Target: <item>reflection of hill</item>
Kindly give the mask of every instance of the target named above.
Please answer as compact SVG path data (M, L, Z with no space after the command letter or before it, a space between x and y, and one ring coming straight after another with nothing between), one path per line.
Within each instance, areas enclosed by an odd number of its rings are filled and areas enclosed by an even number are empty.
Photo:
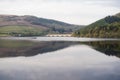
M65 48L69 46L74 44L75 43L67 42L44 42L40 43L40 44L33 47L28 48L28 50L25 50L25 52L24 56L29 56L38 54L42 54L42 53L54 51ZM41 46L41 44L42 44L42 45Z
M57 42L53 41L55 42L37 42L27 41L21 40L23 41L15 40L0 40L0 57L9 57L24 56L33 56L38 54L42 54L48 52L54 51L68 47L72 45L81 44L83 44L91 46L96 50L106 54L107 55L111 56L115 56L120 57L120 41L103 41L87 42L67 42L61 41L63 42L58 41L60 42L56 41Z
M84 43L91 46L95 49L101 52L107 54L105 55L113 56L120 57L120 41L100 41L102 42L98 41L100 42L90 42Z
M33 56L39 54L45 53L46 52L55 51L59 49L62 49L69 46L75 44L72 42L37 42L23 41L18 41L10 40L12 41L8 40L10 41L6 40L0 40L0 57L8 57L12 56L10 57L21 56Z

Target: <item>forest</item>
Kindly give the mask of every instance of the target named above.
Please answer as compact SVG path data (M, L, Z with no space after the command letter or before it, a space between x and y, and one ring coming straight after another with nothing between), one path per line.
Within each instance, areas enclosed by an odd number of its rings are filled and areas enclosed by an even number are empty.
M82 37L86 37L101 38L120 38L120 16L119 18L118 14L114 16L108 16L103 19L100 20L95 22L96 23L93 23L87 26L86 27L76 31L76 32L73 33L73 36Z

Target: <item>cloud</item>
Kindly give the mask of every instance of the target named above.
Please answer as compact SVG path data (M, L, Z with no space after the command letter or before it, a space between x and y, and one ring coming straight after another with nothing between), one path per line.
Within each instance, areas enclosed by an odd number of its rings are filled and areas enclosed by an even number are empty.
M95 21L108 15L112 15L115 14L120 11L119 0L0 0L0 14L7 14L24 15L34 15L40 17L49 18L58 20L63 21L70 23L79 24L89 24Z

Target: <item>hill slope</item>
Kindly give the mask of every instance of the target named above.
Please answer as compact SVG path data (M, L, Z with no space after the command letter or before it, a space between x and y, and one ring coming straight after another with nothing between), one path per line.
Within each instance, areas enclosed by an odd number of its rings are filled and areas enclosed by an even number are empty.
M112 16L108 16L102 19L97 21L94 23L87 26L86 27L79 30L73 33L73 36L86 37L95 37L99 38L97 37L102 38L120 38L120 12L119 14Z
M49 33L71 33L71 32L76 30L82 26L74 25L70 24L54 20L48 19L40 18L33 16L27 16L29 15L24 16L8 15L0 15L0 36L32 36L43 35Z
M117 14L115 15L120 18L120 13L119 13Z

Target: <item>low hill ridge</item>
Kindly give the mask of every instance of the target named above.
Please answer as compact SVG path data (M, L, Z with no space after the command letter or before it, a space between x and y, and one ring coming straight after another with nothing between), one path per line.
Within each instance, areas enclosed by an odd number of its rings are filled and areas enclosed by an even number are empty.
M37 17L28 15L21 16L11 15L0 15L0 36L19 36L17 35L24 36L34 36L34 35L38 36L50 33L70 33L82 27L82 26L70 24L63 22L55 20L42 18Z
M85 37L89 37L102 38L120 38L120 13L117 14L112 16L108 16L93 23L89 25L84 28L80 29L73 33L73 36Z

